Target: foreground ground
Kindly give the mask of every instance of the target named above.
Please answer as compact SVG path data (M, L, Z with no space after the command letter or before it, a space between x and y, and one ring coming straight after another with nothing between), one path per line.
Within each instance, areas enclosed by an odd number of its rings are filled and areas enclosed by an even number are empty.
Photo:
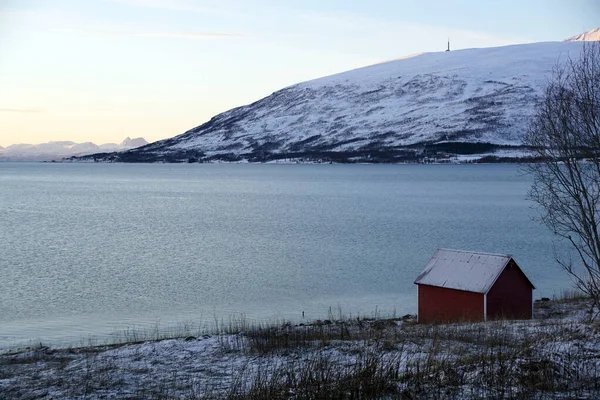
M585 299L537 302L534 321L499 321L488 323L422 326L409 319L361 319L317 322L303 326L284 325L277 327L249 326L242 321L227 328L227 333L99 347L56 349L40 347L0 355L0 399L6 399L206 399L219 398L242 399L386 398L600 398L600 325L587 319Z

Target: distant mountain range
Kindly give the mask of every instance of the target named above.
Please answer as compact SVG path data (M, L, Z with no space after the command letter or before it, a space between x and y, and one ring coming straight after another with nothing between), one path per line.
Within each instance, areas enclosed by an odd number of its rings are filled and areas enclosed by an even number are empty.
M475 159L492 155L499 158L523 155L523 138L530 118L555 65L561 60L579 55L584 41L598 39L599 29L559 42L548 42L422 54L354 70L284 88L252 104L236 108L215 116L209 121L178 136L123 152L96 154L81 158L85 160L129 162L209 162L213 161L260 162L287 160L316 160L338 162L396 162L460 154Z
M118 152L142 146L149 143L143 138L138 138L132 139L128 137L120 144L110 143L99 145L90 142L82 143L77 143L70 141L57 141L38 144L17 144L11 145L5 148L0 147L0 161L44 161L61 160L65 158L101 152Z

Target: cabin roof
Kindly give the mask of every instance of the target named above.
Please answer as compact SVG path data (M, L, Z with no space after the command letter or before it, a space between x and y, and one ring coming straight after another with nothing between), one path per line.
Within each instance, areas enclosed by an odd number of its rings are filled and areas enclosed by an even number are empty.
M423 271L416 279L414 284L434 286L485 294L489 291L512 257L508 255L445 249L438 249ZM528 278L523 274L530 285L534 288Z

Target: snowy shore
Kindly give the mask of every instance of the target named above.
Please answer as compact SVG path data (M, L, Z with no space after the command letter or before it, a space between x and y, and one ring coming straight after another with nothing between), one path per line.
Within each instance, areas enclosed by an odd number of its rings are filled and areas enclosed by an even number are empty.
M508 321L430 326L416 324L414 319L358 319L338 321L317 321L309 325L249 326L242 323L218 334L98 347L51 349L44 346L0 354L0 398L21 399L145 399L149 398L188 399L220 398L436 398L597 398L600 394L600 324L588 320L586 299L536 302L535 319L530 321Z

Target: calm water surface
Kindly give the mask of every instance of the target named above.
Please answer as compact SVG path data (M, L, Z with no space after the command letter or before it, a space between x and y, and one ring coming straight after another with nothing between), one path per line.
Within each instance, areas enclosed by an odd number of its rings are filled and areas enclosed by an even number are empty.
M0 163L0 347L38 342L68 344L90 338L102 340L123 329L188 324L214 324L214 320L244 315L249 321L302 320L328 317L330 306L335 314L358 315L416 313L416 291L413 282L437 247L445 247L512 254L537 286L535 298L561 293L571 282L553 261L552 236L533 218L535 211L525 197L531 180L509 165L163 165Z

